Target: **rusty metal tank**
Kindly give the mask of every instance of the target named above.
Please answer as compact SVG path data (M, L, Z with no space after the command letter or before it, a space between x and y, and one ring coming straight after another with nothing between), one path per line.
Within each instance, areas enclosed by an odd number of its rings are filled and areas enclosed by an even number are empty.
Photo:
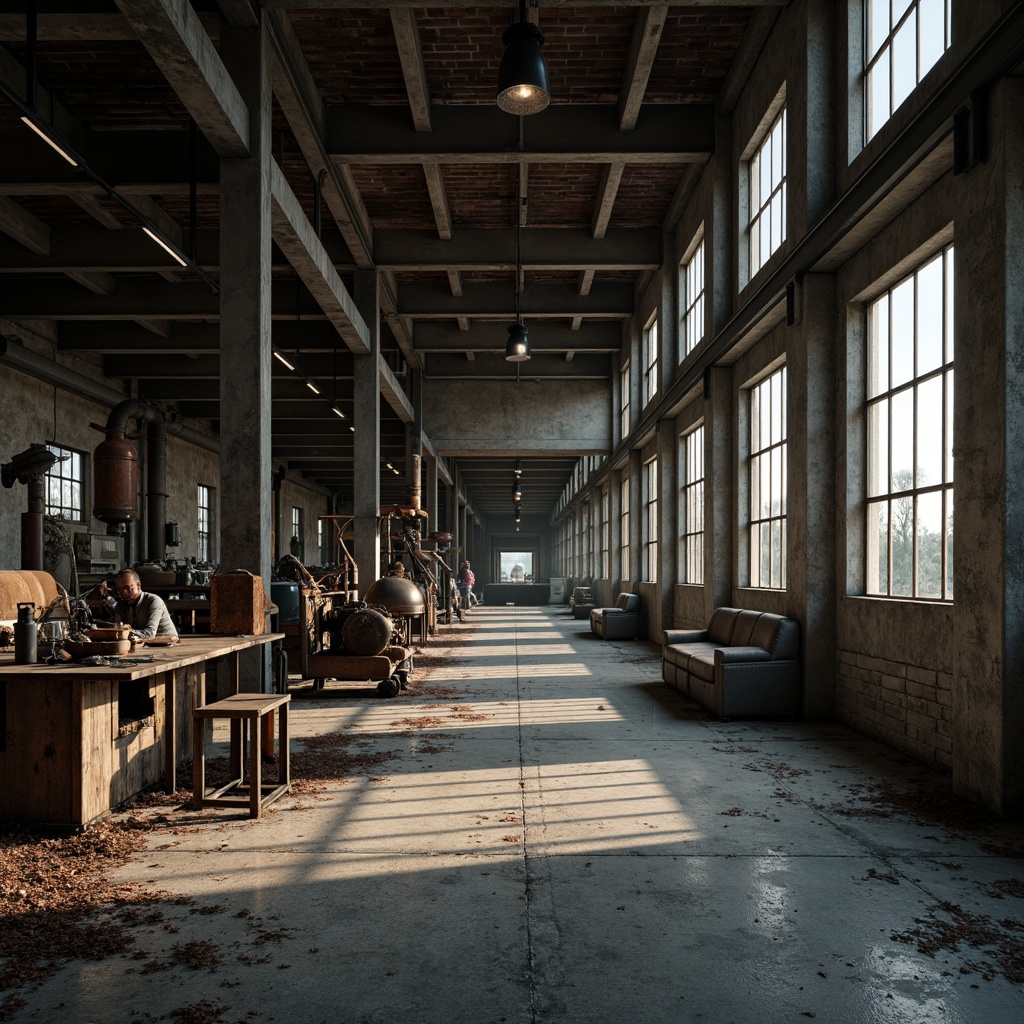
M393 616L412 616L424 614L425 609L425 600L422 592L413 581L402 577L392 576L385 576L371 584L363 598L367 604L385 606Z
M105 440L98 445L93 454L94 496L94 516L101 521L111 523L125 523L135 521L138 517L137 497L138 493L138 457L134 447L122 433L110 432Z
M352 613L345 621L341 632L343 645L350 653L363 656L376 656L383 652L388 645L393 629L393 621L388 617L375 609L365 608Z

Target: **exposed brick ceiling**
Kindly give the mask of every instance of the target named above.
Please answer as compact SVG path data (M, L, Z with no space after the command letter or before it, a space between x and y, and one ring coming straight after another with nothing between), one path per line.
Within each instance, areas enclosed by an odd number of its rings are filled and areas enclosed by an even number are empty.
M597 146L622 138L626 147L613 176L618 187L601 202L609 164L578 154L590 144L587 133L566 129L566 155L517 153L482 132L452 138L466 153L441 161L417 150L442 135L446 108L482 108L483 126L515 123L494 104L502 32L517 15L517 4L417 6L412 11L425 79L410 84L425 91L434 106L435 132L413 132L409 87L390 11L386 5L317 3L314 10L279 0L267 7L282 8L326 112L359 110L387 118L397 147L408 146L408 158L389 161L334 159L334 170L367 214L375 250L370 256L384 271L398 309L385 310L384 346L393 369L419 364L426 378L472 375L507 377L514 371L490 341L483 349L473 321L486 313L468 295L460 313L455 290L505 283L512 312L511 249L495 240L511 240L521 182L526 186L523 232L535 232L532 249L553 265L526 266L526 295L550 286L573 292L587 267L559 257L567 233L599 242L607 231L663 230L694 163L647 153L634 156L629 148L645 127L645 111L671 104L697 111L716 100L750 28L763 32L774 6L765 0L747 6L670 3L646 82L636 133L618 133L619 103L631 88L630 51L646 3L539 6L552 94L551 109L529 120L528 131L582 104L596 108L611 129ZM36 73L44 96L68 113L93 171L162 218L187 253L189 247L188 110L144 44L110 0L41 3ZM78 201L72 195L88 178L73 174L21 125L18 104L7 94L0 97L0 131L7 142L0 158L4 194L51 231L56 264L63 239L100 229L133 231L134 215L100 189ZM275 102L273 152L308 219L314 218L316 183L289 115ZM406 288L453 307L447 325L467 340L463 356L422 351L415 340L418 310L404 305ZM199 260L216 281L216 235L219 225L216 156L200 138L194 226L211 239L212 262ZM9 92L21 97L29 51L21 16L0 13L0 42L7 56L0 76ZM606 286L643 285L651 270L611 266L599 267L558 322L585 330L586 302ZM166 337L140 325L139 358L148 358L170 392L184 345L175 343L175 317L169 316ZM112 319L128 277L164 285L176 296L192 278L181 270L159 276L151 266L111 270L118 287L108 296ZM343 226L335 224L326 197L321 210L324 242L345 282L361 258L346 246ZM71 317L59 324L58 336L78 353L110 368L119 352L97 332L92 347ZM302 472L343 495L351 488L351 438L343 438L335 461ZM573 371L572 351L539 345L529 366L530 377L568 377ZM55 278L43 267L31 275L18 265L17 247L2 235L4 286ZM386 454L397 466L404 463L404 425L382 402ZM576 458L565 452L533 507L551 506ZM484 494L498 491L484 462L459 459L470 487ZM348 373L348 350L326 331L307 343L310 352L339 353L343 376ZM197 0L192 5L216 46L221 45L217 4ZM185 386L175 403L184 415L216 421L216 403L189 401ZM433 265L402 266L423 245L426 252L450 251L461 272L453 278L449 260L435 256ZM275 247L275 278L288 296L294 276ZM401 500L404 484L385 473L386 500ZM400 255L394 266L379 258L392 238ZM448 250L436 248L447 229L437 203L451 218ZM130 175L152 172L152 194ZM611 377L612 352L599 358L603 376ZM275 416L287 383L275 381ZM158 169L146 165L163 147L167 154ZM281 322L290 317L294 302L282 299ZM324 403L324 430L338 431ZM299 287L304 310L313 308L309 294ZM428 171L437 164L432 196Z

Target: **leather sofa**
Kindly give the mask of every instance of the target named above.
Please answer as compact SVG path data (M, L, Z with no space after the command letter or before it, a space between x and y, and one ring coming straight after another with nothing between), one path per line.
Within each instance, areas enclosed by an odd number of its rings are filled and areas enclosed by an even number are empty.
M801 703L800 626L795 620L778 615L734 608L721 607L714 611L706 630L665 630L662 637L662 674L665 682L688 696L720 718L790 718L799 716Z
M591 630L599 637L607 640L614 639L638 639L643 633L643 619L640 595L629 593L619 593L615 607L595 608L590 611Z
M591 611L595 606L590 587L584 587L580 586L575 588L570 599L570 609L575 619L586 619Z

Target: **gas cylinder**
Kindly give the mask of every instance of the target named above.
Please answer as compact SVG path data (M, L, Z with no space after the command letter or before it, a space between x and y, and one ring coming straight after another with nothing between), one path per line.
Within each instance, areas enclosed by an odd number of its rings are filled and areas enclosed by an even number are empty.
M95 517L103 522L114 523L134 522L138 517L137 501L138 489L138 457L134 447L121 432L112 431L94 450L93 457Z
M31 602L22 602L17 604L17 618L14 626L15 644L15 664L24 665L37 663L37 625L34 618L35 605Z

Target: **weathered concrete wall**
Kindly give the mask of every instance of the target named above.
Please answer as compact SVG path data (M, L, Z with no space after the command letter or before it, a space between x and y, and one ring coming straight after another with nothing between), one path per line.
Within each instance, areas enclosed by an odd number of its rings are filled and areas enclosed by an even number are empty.
M444 455L471 452L563 451L580 454L599 454L610 450L612 423L607 382L587 381L568 383L530 380L527 363L522 381L431 381L424 388L423 403L425 432L432 438L436 450Z

